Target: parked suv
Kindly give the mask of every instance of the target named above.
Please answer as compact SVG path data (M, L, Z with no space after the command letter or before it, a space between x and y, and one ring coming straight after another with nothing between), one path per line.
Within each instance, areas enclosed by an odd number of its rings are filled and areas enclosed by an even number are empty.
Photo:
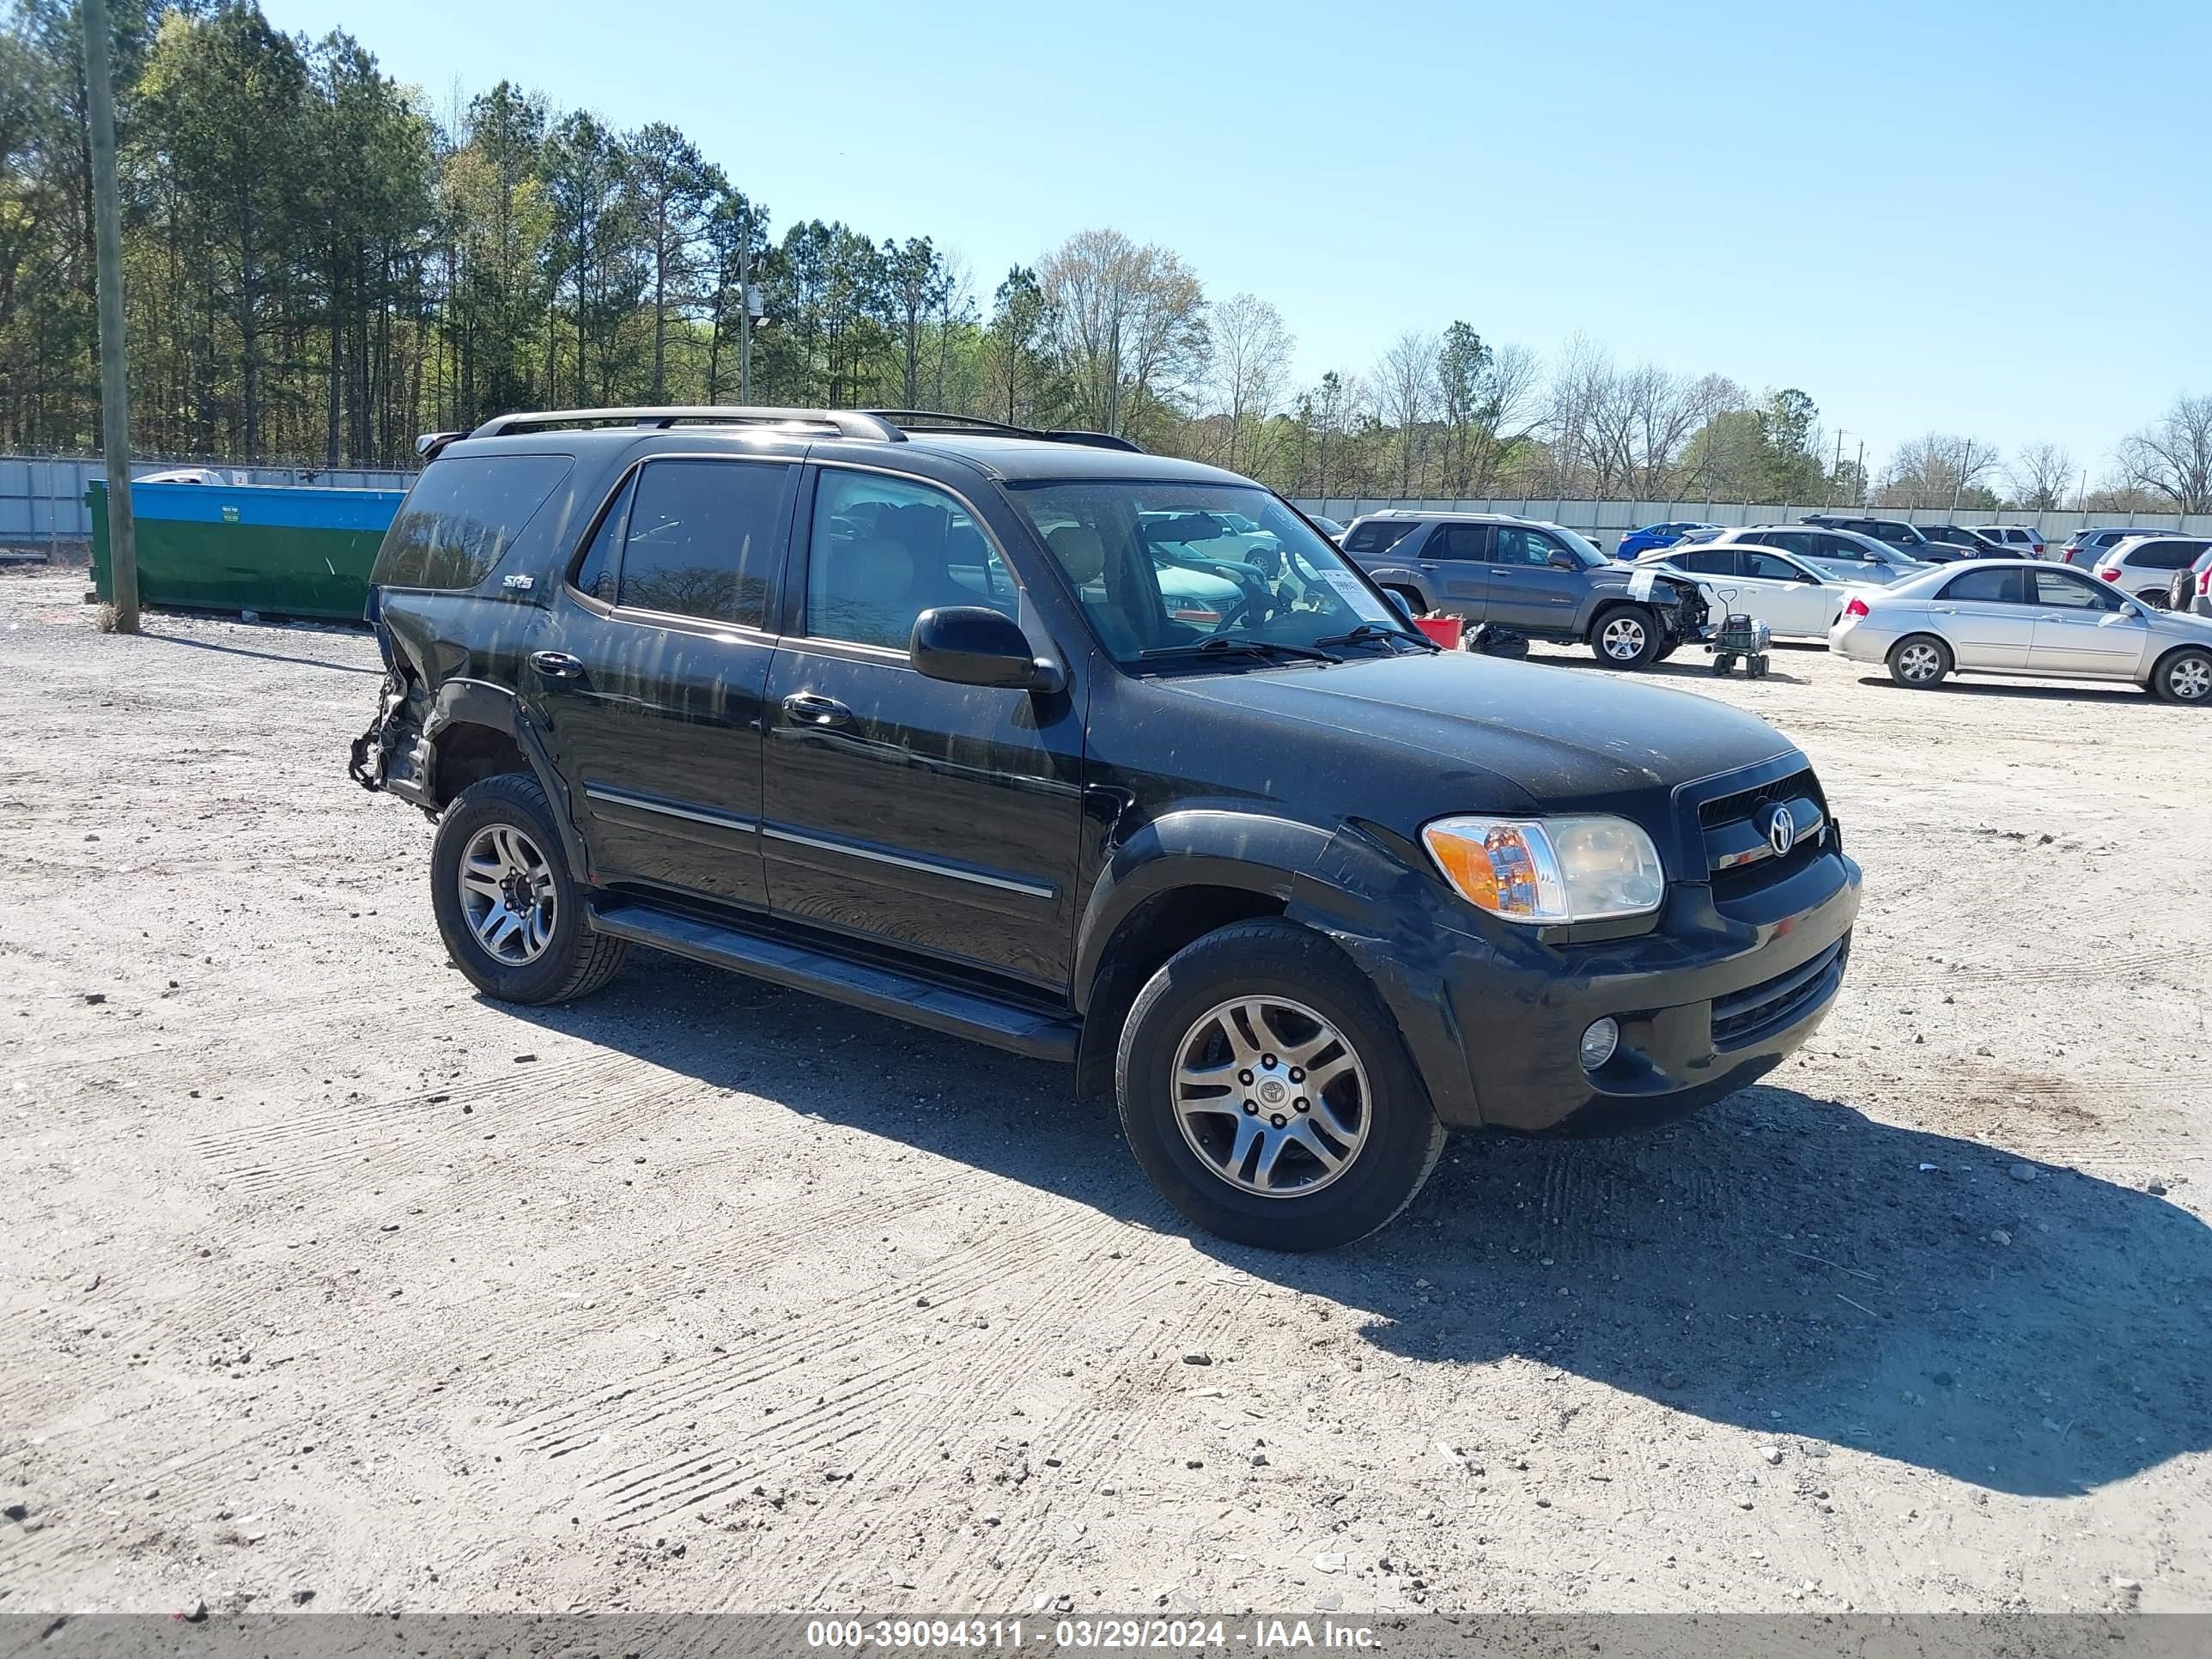
M2086 571L2092 571L2107 552L2124 540L2139 537L2174 535L2173 531L2131 526L2128 527L2086 527L2075 532L2059 551L2058 561Z
M2208 538L2181 537L2167 534L2124 539L2106 550L2095 564L2094 574L2157 608L2169 608L2170 592L2176 573L2186 571L2212 544Z
M1862 884L1804 754L1753 715L1696 696L1456 653L1437 653L1375 586L1283 501L1243 477L1090 434L1035 434L939 416L708 409L501 416L434 454L390 527L373 574L370 609L388 676L350 772L434 816L430 897L451 960L489 997L556 1003L599 988L637 943L1037 1058L1073 1062L1079 1090L1111 1084L1135 1159L1186 1217L1230 1238L1291 1250L1331 1247L1382 1226L1423 1186L1449 1127L1647 1125L1749 1084L1804 1042L1838 994ZM1206 623L1172 614L1169 578L1197 564L1233 592ZM1240 557L1200 554L1239 522Z
M1990 525L1971 527L1984 538L2001 544L2007 550L2007 556L2042 559L2045 556L2045 539L2036 527L2014 525Z
M2167 600L2169 609L2190 614L2212 617L2212 550L2206 550L2186 569L2175 572L2169 584Z
M1694 582L1611 561L1584 538L1559 525L1498 514L1413 512L1391 508L1354 520L1342 543L1344 551L1415 614L1443 611L1538 639L1589 644L1600 660L1613 667L1638 668L1670 655L1683 641L1702 638L1719 622Z

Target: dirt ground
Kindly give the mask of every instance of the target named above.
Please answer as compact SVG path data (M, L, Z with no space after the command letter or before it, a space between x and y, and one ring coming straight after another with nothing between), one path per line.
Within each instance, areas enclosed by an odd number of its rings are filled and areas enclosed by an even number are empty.
M428 904L426 822L343 775L378 683L363 633L153 616L142 639L100 635L75 574L0 576L0 1610L667 1608L969 1609L2212 1609L2212 717L2118 691L1988 682L1909 694L1814 649L1788 649L1760 684L1678 661L1656 678L1760 712L1809 750L1866 876L1866 902L1844 1000L1807 1052L1762 1085L1665 1132L1607 1142L1459 1138L1423 1198L1384 1235L1324 1259L1285 1259L1188 1237L1064 1073L641 951L608 994L568 1009L524 1012L480 1002L443 960ZM1539 652L1554 674L1599 672L1585 653Z

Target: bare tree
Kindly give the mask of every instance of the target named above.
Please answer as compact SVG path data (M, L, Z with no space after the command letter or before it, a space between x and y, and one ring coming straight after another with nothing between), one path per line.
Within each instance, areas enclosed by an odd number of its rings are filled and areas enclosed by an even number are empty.
M1412 496L1417 453L1425 460L1421 426L1433 413L1436 394L1435 374L1436 343L1432 336L1410 330L1400 336L1378 361L1375 372L1376 394L1383 423L1398 432L1400 495Z
M1194 273L1172 252L1153 246L1139 246L1118 231L1100 228L1074 234L1042 261L1036 272L1053 351L1066 380L1072 413L1079 424L1127 436L1157 411L1179 404L1203 371L1209 355L1203 290Z
M2122 482L2171 504L2171 510L2184 514L2212 513L2212 397L2182 394L2157 422L2123 440L2118 453Z
M1931 432L1902 444L1891 461L1876 498L1879 505L1905 507L1941 507L1948 509L1963 504L1993 507L1995 495L1985 488L1985 481L1996 473L2002 456L1996 446L1959 436Z
M1213 370L1219 410L1226 417L1227 467L1238 471L1240 448L1247 452L1246 472L1254 470L1249 453L1252 445L1251 429L1267 421L1280 400L1295 342L1273 304L1246 292L1213 307L1210 324Z
M1466 449L1464 464L1467 490L1475 496L1491 495L1500 470L1519 449L1530 441L1538 411L1536 394L1541 380L1541 364L1537 354L1525 345L1510 344L1494 349L1484 374L1480 417L1474 424Z
M2063 447L2050 442L2039 442L2023 447L2007 474L2012 495L2021 507L2038 512L2061 508L2077 471L2070 454Z

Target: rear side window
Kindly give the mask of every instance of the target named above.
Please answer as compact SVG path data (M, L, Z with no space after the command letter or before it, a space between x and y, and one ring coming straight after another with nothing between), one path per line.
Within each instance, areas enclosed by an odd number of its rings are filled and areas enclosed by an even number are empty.
M1395 520L1369 520L1355 526L1349 531L1342 544L1347 552L1374 554L1388 550L1418 526L1418 521Z
M2148 543L2136 550L2128 561L2130 565L2138 568L2159 570L2172 570L2186 568L2203 544L2186 541L2175 540Z
M401 506L381 545L372 580L376 585L454 591L473 588L485 578L572 468L568 457L519 454L440 459L426 468Z
M614 603L629 609L760 628L765 624L769 585L782 547L793 466L769 462L676 458L647 460L636 471L605 518L576 574L578 588L604 598L614 536L621 540Z
M2022 573L2015 569L1986 567L1970 570L1955 578L1943 588L1941 598L1952 602L1966 601L2023 603Z
M1735 556L1732 550L1721 549L1695 550L1674 554L1664 562L1693 574L1721 576L1735 574Z

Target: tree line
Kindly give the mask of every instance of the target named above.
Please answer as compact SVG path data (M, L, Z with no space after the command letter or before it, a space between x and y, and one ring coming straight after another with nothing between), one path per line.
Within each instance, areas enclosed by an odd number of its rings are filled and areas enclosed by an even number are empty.
M251 0L112 0L135 447L143 454L315 465L407 465L415 436L520 409L641 403L932 407L1030 425L1085 427L1231 467L1295 495L1869 503L1979 510L2083 505L2212 512L2212 398L2185 398L2121 445L2096 488L2063 449L2033 444L2009 459L1972 439L1933 433L1903 446L1876 471L1828 439L1809 394L1620 362L1580 337L1546 360L1460 321L1401 334L1372 365L1296 380L1294 335L1273 304L1249 292L1214 297L1183 258L1108 228L1079 232L982 290L954 252L928 235L881 239L817 217L783 224L669 123L623 130L505 82L444 111L393 80L343 31L312 40L276 31ZM0 447L46 453L89 450L99 435L93 243L81 22L74 0L12 0L0 41Z

